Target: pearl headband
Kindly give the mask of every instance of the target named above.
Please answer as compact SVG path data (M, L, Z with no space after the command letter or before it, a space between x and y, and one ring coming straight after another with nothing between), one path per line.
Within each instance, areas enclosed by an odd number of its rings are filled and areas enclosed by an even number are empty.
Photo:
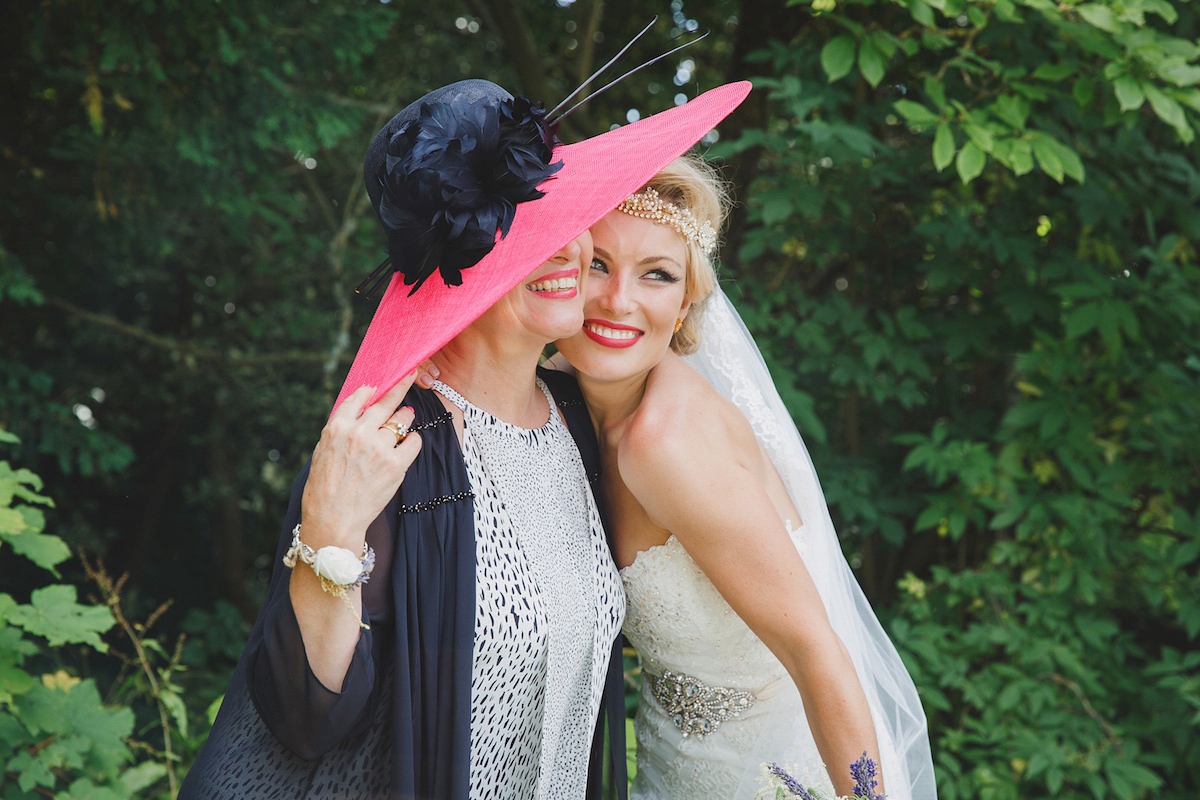
M686 240L700 247L706 254L710 254L715 250L717 235L715 230L709 221L698 222L690 210L663 200L654 188L648 187L642 191L628 197L617 206L617 210L629 215L672 227Z

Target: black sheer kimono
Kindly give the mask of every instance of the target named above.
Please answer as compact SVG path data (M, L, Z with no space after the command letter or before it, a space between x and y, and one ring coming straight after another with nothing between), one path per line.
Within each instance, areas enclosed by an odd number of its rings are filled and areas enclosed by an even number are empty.
M472 495L461 450L448 412L433 392L413 388L404 401L414 408L423 446L398 493L366 535L381 564L391 565L364 587L364 615L371 628L361 634L340 694L323 687L309 667L288 590L290 572L281 561L297 522L308 466L297 477L279 539L268 596L232 678L209 738L183 784L180 800L263 798L387 798L391 800L467 800L469 792L471 689L475 600L475 548ZM619 638L613 648L590 759L588 800L626 796L623 676ZM538 370L557 400L581 455L594 492L598 492L599 454L591 424L575 379L560 373Z

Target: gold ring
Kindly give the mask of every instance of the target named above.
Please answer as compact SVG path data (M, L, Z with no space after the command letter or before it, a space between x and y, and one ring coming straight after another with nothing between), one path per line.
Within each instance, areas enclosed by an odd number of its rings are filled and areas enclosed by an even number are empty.
M402 427L395 423L390 421L380 426L380 429L387 430L395 435L397 445L404 441L409 431L408 426Z

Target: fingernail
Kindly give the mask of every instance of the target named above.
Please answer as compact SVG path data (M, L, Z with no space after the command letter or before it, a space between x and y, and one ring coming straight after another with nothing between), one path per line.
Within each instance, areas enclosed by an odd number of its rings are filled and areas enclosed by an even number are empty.
M406 410L410 412L415 414L415 412L412 406L410 406L406 405L401 408L402 412Z
M440 376L440 369L435 366L431 364L429 368L429 371L432 376L436 378Z

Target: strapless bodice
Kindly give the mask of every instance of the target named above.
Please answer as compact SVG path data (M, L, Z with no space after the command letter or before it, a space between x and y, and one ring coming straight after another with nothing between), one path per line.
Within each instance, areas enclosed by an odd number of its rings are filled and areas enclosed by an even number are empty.
M642 552L621 573L626 593L626 617L623 631L642 657L643 669L661 674L665 670L687 674L711 685L755 692L787 674L782 665L730 606L695 563L675 536L671 536L665 543Z

